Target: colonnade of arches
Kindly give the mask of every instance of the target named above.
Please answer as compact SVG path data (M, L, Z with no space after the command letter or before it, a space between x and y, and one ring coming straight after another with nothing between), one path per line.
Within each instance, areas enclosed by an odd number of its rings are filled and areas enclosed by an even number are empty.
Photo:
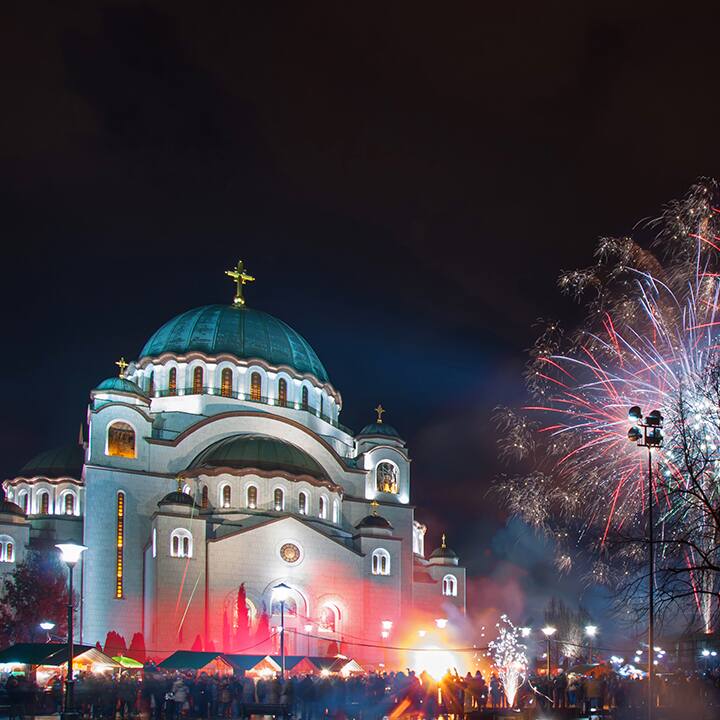
M27 515L57 515L80 516L80 508L79 491L75 488L57 488L43 485L39 487L27 486L22 486L13 492L9 493L9 499L18 504Z

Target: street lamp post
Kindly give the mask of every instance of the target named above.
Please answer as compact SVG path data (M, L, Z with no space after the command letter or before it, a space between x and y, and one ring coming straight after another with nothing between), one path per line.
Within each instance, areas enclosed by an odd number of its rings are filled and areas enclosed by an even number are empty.
M546 637L547 648L546 657L546 676L549 681L551 671L551 650L550 639L555 632L556 632L556 628L547 624L546 626L542 628L542 632Z
M309 624L305 624L304 628L306 633L307 647L307 655L309 658L310 654L310 634L313 628L313 624L307 623Z
M39 627L45 632L46 636L46 642L51 642L50 631L55 628L55 623L48 621L44 621L39 624Z
M585 628L585 632L588 638L589 649L588 653L589 659L589 663L592 664L593 662L593 639L597 633L597 626L591 625L586 625Z
M73 720L80 716L73 710L73 689L74 685L73 672L73 656L74 652L73 639L73 617L74 613L73 602L73 569L87 547L73 543L62 543L55 546L60 550L62 559L68 567L68 588L67 621L68 630L67 635L67 672L64 705L64 710L61 716L61 720Z
M286 670L285 647L285 632L284 613L285 603L289 595L290 587L281 582L273 588L273 594L275 599L280 603L281 613L280 647L281 657L281 677L284 681Z
M633 423L632 427L628 430L628 440L648 449L647 517L648 553L649 578L648 585L648 720L652 720L655 701L653 688L654 666L654 543L653 510L652 495L653 491L652 480L652 448L662 448L663 440L663 417L659 410L653 410L644 419L640 406L632 406L628 413L629 421Z

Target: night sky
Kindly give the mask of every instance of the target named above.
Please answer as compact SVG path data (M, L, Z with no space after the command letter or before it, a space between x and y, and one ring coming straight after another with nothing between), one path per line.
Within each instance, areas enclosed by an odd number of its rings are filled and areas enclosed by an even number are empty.
M475 575L470 601L475 608L504 602L531 621L557 586L547 551L517 525L504 530L505 516L486 490L499 471L490 413L497 404L519 404L523 397L522 369L537 317L558 317L571 324L579 310L555 288L559 270L590 263L597 236L627 233L702 175L718 175L717 17L659 3L191 3L5 3L0 11L3 110L0 114L0 228L2 232L3 401L0 472L8 478L37 451L75 440L91 388L114 371L119 355L134 359L148 336L171 316L197 305L231 301L234 288L222 272L242 257L258 281L247 290L248 304L276 315L301 332L314 347L344 399L343 422L359 430L380 401L409 444L413 462L413 500L429 527L427 549L437 546L442 529ZM597 593L569 577L562 592L599 608Z

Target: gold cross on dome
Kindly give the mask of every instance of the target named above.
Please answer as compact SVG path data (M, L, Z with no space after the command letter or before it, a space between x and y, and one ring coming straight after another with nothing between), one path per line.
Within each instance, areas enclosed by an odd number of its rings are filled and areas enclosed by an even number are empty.
M382 421L382 416L386 411L380 403L375 409L374 407L374 409L377 414L377 422L378 424L382 424L383 420Z
M118 361L114 362L119 369L119 377L124 377L126 368L128 367L128 364L123 356Z
M377 509L379 506L379 504L374 498L370 504L372 508L372 514L377 517Z
M443 531L441 542L441 547L444 549L446 549L446 535Z
M235 280L236 286L235 296L233 302L236 307L241 307L245 305L245 301L243 295L243 286L248 283L255 281L254 277L245 272L243 260L239 260L235 269L231 270L226 270L225 274Z

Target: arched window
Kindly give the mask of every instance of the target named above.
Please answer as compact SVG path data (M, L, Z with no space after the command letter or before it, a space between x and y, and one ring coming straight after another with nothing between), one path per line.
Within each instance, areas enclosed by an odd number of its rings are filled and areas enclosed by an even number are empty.
M284 491L280 488L276 488L274 492L274 509L277 511L282 511L284 508Z
M278 382L278 406L283 407L287 407L287 384L286 379L280 378Z
M75 515L75 496L73 492L69 491L64 495L64 511L66 515Z
M226 397L232 397L232 370L229 368L223 368L221 375L221 396Z
M168 378L168 396L175 396L177 393L177 368L173 367L169 369Z
M27 491L23 490L18 495L18 503L23 510L25 514L29 514L30 510L30 503L29 505L30 496Z
M121 491L117 493L116 508L116 571L115 598L120 600L123 596L124 588L124 551L125 529L124 525L125 511L125 493Z
M300 491L298 498L298 505L299 513L305 515L307 514L308 498L306 492Z
M191 558L193 555L193 541L192 534L186 528L176 528L171 534L171 546L170 551L172 557Z
M193 377L192 394L202 394L203 390L204 382L204 377L203 368L200 366L196 366L193 371Z
M252 485L247 488L247 500L246 504L249 509L257 509L257 499L258 491L256 486Z
M372 575L390 575L390 556L387 550L380 548L373 550L372 557Z
M147 386L147 390L149 397L153 397L155 393L154 378L154 372L151 370L148 377Z
M12 563L15 562L15 544L13 538L7 535L0 535L0 562Z
M301 394L301 410L308 410L309 406L309 395L307 386L303 386Z
M209 504L208 492L208 488L206 485L202 487L201 496L201 508L205 509L208 508Z
M132 427L127 423L119 421L115 422L108 426L107 435L107 455L132 458L136 457L135 436L135 432Z
M319 516L322 520L327 518L327 500L323 495L319 499Z
M339 523L339 504L337 500L333 500L333 509L332 522L336 524Z
M43 490L38 493L37 502L38 514L45 515L49 514L49 493Z
M152 556L154 559L157 555L157 532L156 528L152 528Z
M398 493L398 467L393 463L385 461L379 463L376 468L376 483L377 491L396 494Z
M336 606L331 604L325 604L320 610L320 615L318 625L318 631L325 633L335 633L338 629L340 617L340 612Z
M260 373L256 372L251 373L251 378L250 399L253 401L260 402L262 397L262 382L261 378Z
M229 508L231 505L231 485L224 485L222 488L222 495L221 499L223 508Z
M457 596L457 580L455 576L450 574L443 576L442 583L442 595L454 597Z

